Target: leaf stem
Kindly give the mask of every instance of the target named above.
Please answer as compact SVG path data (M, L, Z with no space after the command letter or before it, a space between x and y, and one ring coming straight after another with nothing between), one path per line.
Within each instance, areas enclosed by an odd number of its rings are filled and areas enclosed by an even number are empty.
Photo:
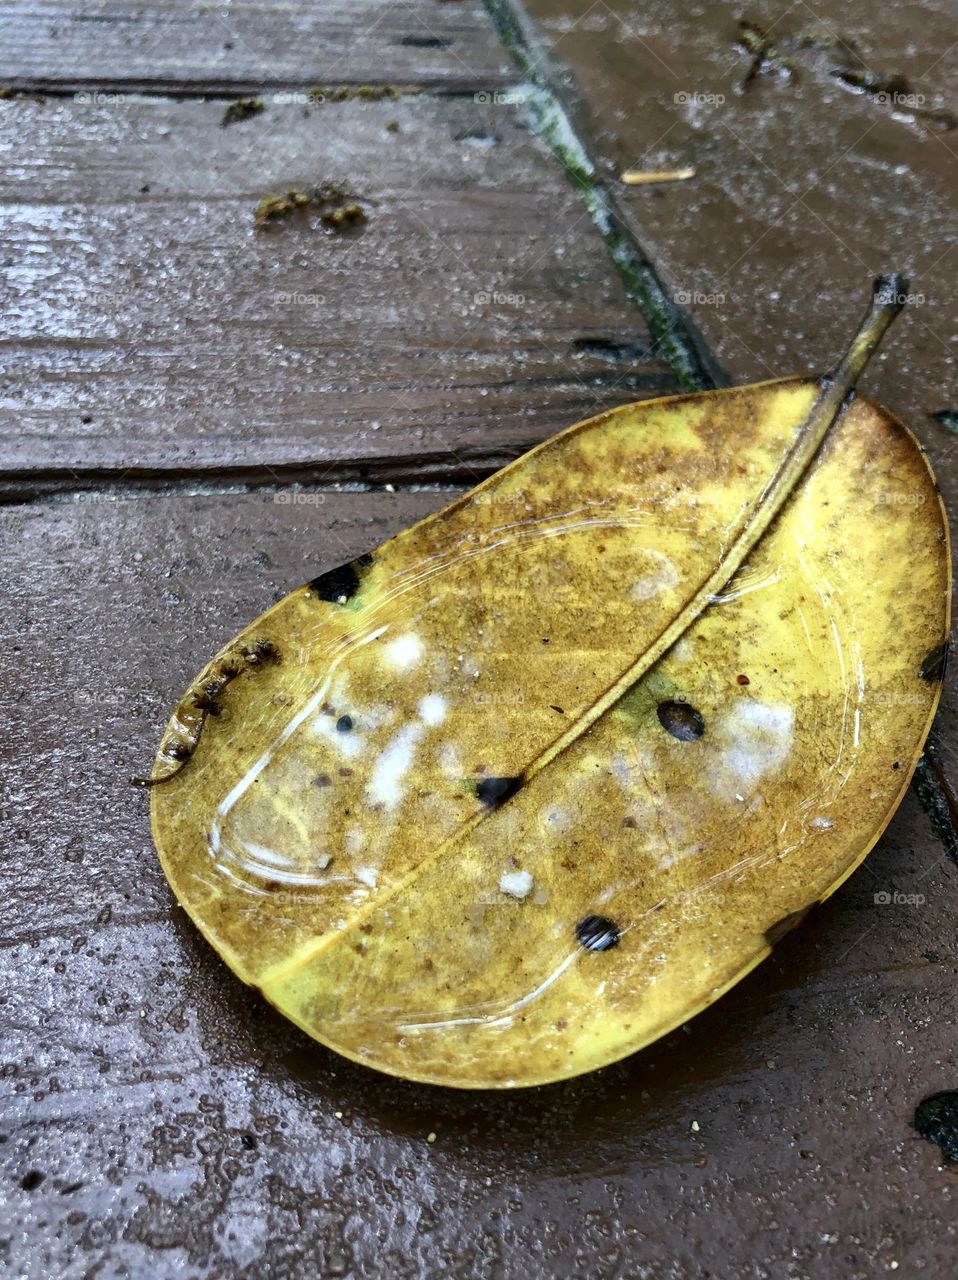
M854 389L858 380L891 324L904 307L909 284L908 279L900 273L895 272L879 276L874 282L872 303L861 324L844 355L827 379L823 391L822 400L827 396L829 405L835 404L832 414Z

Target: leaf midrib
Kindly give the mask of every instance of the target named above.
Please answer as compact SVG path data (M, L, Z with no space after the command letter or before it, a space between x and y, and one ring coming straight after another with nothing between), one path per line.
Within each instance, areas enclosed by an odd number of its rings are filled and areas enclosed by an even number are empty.
M567 729L527 765L522 775L524 786L578 740L679 640L746 560L793 493L833 426L840 420L847 405L847 393L833 381L824 384L771 479L739 520L736 533L708 578L689 597L674 618L631 665ZM403 876L356 913L345 927L308 942L292 955L272 967L256 980L263 990L280 984L342 941L420 877L424 872L503 806L493 809L481 808L459 825L456 830ZM720 397L742 391L738 388L691 395L687 398Z

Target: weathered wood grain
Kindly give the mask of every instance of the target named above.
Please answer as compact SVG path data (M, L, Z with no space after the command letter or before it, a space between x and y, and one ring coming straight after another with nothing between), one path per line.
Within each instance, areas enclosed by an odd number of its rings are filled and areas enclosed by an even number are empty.
M6 0L0 12L0 81L44 89L136 88L155 91L248 92L264 87L334 83L414 82L448 88L493 89L511 77L511 70L479 0L321 0L247 0L194 3L180 0Z
M447 500L435 494L315 495L296 505L265 495L78 503L0 511L2 763L0 989L4 1068L0 1072L0 1255L12 1274L32 1279L136 1276L311 1280L316 1275L483 1278L594 1277L802 1276L870 1280L898 1263L903 1274L947 1276L954 1255L952 1185L935 1149L909 1129L914 1099L953 1085L956 945L950 903L956 877L910 800L864 868L748 979L691 1024L634 1058L588 1078L512 1096L472 1096L395 1082L339 1059L297 1032L231 976L174 905L150 844L146 798L124 779L146 767L167 712L202 661L252 615L308 576L360 552ZM895 890L924 901L882 906L874 895Z
M1 286L0 421L3 478L43 473L67 482L86 469L123 480L153 471L201 474L213 483L250 470L268 480L270 466L314 478L450 476L469 482L556 430L606 407L675 388L673 375L647 352L648 331L629 303L586 210L546 151L518 124L515 105L422 97L387 103L346 102L314 108L272 103L256 118L221 129L222 104L119 97L116 101L0 101L0 228L6 272ZM332 235L303 217L256 232L252 213L262 195L332 180L347 184L369 212L360 234Z

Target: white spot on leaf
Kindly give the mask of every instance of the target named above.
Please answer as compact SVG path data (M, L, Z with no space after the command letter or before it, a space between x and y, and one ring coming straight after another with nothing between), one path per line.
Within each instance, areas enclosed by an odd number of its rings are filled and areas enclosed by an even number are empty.
M751 701L743 701L724 719L723 728L729 740L726 756L726 764L740 784L751 785L767 774L780 768L791 750L794 715L792 708L782 704L774 705Z
M390 642L384 650L388 661L396 670L403 671L408 670L418 662L422 654L422 644L419 638L411 633L407 633Z
M367 800L371 803L384 805L388 808L394 808L402 800L404 792L403 780L412 763L417 743L424 729L420 724L411 724L403 727L386 746L374 763L366 793Z
M420 700L418 707L420 717L428 726L436 726L442 723L446 715L447 706L446 701L440 694L433 693L425 696Z
M514 871L505 873L500 877L499 886L502 892L518 899L524 899L532 892L533 884L533 877L528 871Z
M643 554L655 560L648 574L638 580L632 585L630 595L637 601L649 600L656 595L675 586L679 581L679 574L673 562L663 553L644 547Z

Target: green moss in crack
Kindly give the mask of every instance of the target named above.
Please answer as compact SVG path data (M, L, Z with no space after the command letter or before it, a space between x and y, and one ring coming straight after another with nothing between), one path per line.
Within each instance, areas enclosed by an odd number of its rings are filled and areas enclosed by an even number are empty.
M689 391L705 390L728 381L716 364L709 368L709 357L697 348L693 329L685 315L666 292L653 267L615 211L602 180L580 140L567 113L542 68L547 65L546 57L533 57L516 15L504 0L484 0L505 47L528 82L514 93L523 110L528 128L544 140L564 166L567 176L583 199L621 276L628 296L647 321L655 344L653 352L672 367L682 387Z
M348 101L395 101L404 96L417 95L423 93L423 85L400 85L394 84L366 85L314 85L308 91L308 98L311 103L318 105Z
M266 106L260 97L243 97L228 103L223 113L220 123L223 127L246 120L264 111Z
M45 101L44 95L12 85L0 86L0 101L25 100L41 103Z

